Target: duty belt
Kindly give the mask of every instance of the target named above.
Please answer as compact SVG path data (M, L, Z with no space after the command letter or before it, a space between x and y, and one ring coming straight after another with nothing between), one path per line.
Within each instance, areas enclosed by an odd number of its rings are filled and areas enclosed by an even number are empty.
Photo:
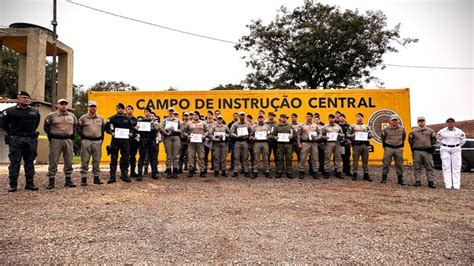
M353 141L352 144L354 146L365 145L369 145L369 141Z
M94 141L102 140L104 138L102 137L88 137L84 136L80 139Z
M52 139L74 139L74 135L61 136L59 135L49 134L48 136Z
M382 145L385 147L393 148L394 149L403 148L404 146L404 144L398 145L392 145L385 143Z
M460 146L460 144L452 145L441 144L442 146L449 147L451 148Z
M34 132L29 133L25 133L15 132L17 133L12 133L9 135L14 136L29 137L37 137L38 135L38 133Z

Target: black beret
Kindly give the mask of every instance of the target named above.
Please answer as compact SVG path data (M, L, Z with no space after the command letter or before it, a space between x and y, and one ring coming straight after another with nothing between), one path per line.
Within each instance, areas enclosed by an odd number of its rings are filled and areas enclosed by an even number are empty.
M30 97L30 94L25 91L20 91L18 94L18 96L25 96Z
M125 108L124 104L120 103L119 103L115 106L122 109L126 109Z
M365 116L361 113L357 113L356 115L358 115L362 117L363 117Z
M331 118L335 118L335 115L333 114L329 114L328 117Z

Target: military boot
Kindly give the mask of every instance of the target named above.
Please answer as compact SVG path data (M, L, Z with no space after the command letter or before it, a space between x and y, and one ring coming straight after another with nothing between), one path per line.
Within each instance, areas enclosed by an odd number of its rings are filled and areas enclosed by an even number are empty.
M252 174L251 178L254 179L258 177L258 172L252 172Z
M72 188L77 186L72 182L72 178L69 176L70 177L65 177L65 185L63 186L68 187Z
M388 175L384 174L383 173L381 183L387 183L387 176Z
M194 169L191 168L188 173L188 178L192 178L194 174Z
M138 181L142 181L143 179L143 175L139 173L138 173L136 177L137 182Z
M244 172L244 176L246 177L250 177L250 176L249 172Z
M159 179L159 173L157 172L153 172L151 176L151 178L156 180Z
M319 179L318 173L313 171L314 172L310 175L315 179Z
M214 177L218 177L219 175L219 171L217 170L215 171L214 172Z
M38 187L35 186L32 176L31 178L27 178L26 181L25 190L28 190L35 191L39 190Z
M179 166L178 171L179 174L182 174L183 173L183 169L182 166Z
M304 171L300 171L299 174L299 179L304 179L305 173Z
M9 189L8 187L8 192L16 192L17 190L17 181L11 181L10 179Z
M55 178L49 178L48 180L48 184L46 188L47 189L53 189L55 186Z
M404 186L405 184L403 178L403 176L401 175L396 176L398 177L398 184Z
M276 173L275 178L279 179L280 178L282 177L282 174L280 173Z
M138 175L135 171L135 167L133 166L131 166L130 169L130 177L137 177Z
M416 181L414 185L416 187L420 187L421 185L421 181Z
M353 173L352 175L352 179L353 181L357 181L357 173Z
M344 179L344 178L341 173L342 172L337 172L336 171L335 176L340 179Z
M225 170L223 170L222 173L222 177L227 177L227 174Z
M206 172L208 171L201 171L200 173L200 177L205 178L206 178Z
M107 184L111 184L116 182L116 177L114 176L110 176L109 181L108 179Z
M179 174L180 173L178 168L173 168L172 177L175 179L177 179Z
M81 177L81 181L80 185L83 186L87 186L87 177Z
M131 181L130 177L126 175L122 175L124 176L121 176L121 179L123 182L130 183Z
M323 175L324 179L329 179L329 173L327 172L323 172Z
M265 172L264 174L266 178L270 178L268 179L272 178L269 172Z
M436 188L434 181L428 181L428 185L429 187L434 189L435 188Z
M368 173L364 173L363 180L370 182L374 181L370 178L370 177Z
M100 180L99 176L94 176L94 178L93 183L96 184L100 185L104 183Z
M286 176L287 178L292 179L294 178L292 174L293 173L287 173Z
M232 177L237 178L238 174L237 170L236 172L235 170L232 174Z
M172 175L171 168L166 168L165 172L166 174L166 178L168 179L172 178Z

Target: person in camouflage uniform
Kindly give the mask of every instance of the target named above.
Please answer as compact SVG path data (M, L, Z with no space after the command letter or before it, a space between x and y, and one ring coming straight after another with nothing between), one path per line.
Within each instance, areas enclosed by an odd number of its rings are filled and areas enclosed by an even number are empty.
M286 172L286 178L293 178L292 171L292 160L293 142L295 138L293 127L287 123L288 116L285 114L280 114L280 123L274 127L271 133L272 138L277 142L277 156L276 161L277 163L276 178L281 178L283 172Z

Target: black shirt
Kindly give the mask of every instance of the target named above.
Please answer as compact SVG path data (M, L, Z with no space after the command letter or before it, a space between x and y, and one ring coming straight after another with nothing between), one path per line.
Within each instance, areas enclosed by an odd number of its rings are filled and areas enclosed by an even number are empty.
M132 133L133 125L132 121L129 117L124 114L122 115L117 114L112 116L107 120L106 126L105 124L105 129L108 134L112 134L114 132L115 128L119 128L130 129L131 134Z
M3 121L3 129L10 135L35 134L37 129L40 122L40 116L39 111L35 108L28 106L26 108L22 108L18 105L6 109L2 112L1 117Z

